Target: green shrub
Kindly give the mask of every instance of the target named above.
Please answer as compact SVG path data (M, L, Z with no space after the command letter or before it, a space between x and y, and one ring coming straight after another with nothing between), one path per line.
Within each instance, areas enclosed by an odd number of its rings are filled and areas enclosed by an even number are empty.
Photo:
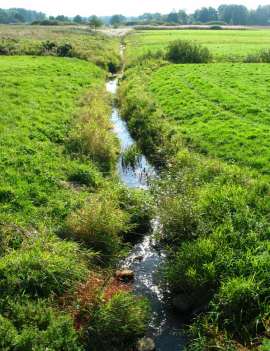
M215 306L214 308L217 314L219 324L235 336L243 340L247 340L256 334L262 327L261 323L262 323L260 316L261 311L260 307L259 294L260 287L257 281L255 281L253 277L236 277L228 280L223 283L219 292L214 302Z
M212 56L208 48L203 47L199 44L187 41L181 40L177 40L170 43L167 49L166 58L174 63L207 63L212 60Z
M0 340L1 350L16 350L20 351L33 350L58 350L77 351L82 350L79 340L79 336L74 327L71 317L67 314L54 311L51 307L47 307L48 301L38 301L34 303L23 299L20 302L14 301L8 303L8 307L5 305L5 314L6 318L0 317Z
M162 197L159 205L160 215L160 222L164 230L161 237L165 242L169 243L174 246L178 245L184 240L191 239L195 239L197 235L198 226L199 220L198 212L196 210L194 200L190 197L186 195L182 195L180 196L174 196Z
M67 291L72 290L77 282L82 280L86 277L87 271L86 267L79 254L79 250L77 244L60 241L44 243L42 241L9 253L0 259L0 296L12 296L24 294L34 297L46 297L52 294L62 294Z
M149 318L149 306L145 299L136 298L129 293L122 292L113 296L111 300L105 304L101 306L92 319L89 329L89 338L90 346L93 350L100 351L98 350L125 351L133 346L139 337L143 335L145 331Z
M140 150L136 144L134 144L127 149L125 151L122 158L122 165L126 168L130 167L130 168L134 169L140 164L142 155Z
M102 192L97 194L93 194L86 205L81 209L71 214L67 219L67 231L70 236L83 243L88 247L100 253L103 260L108 261L117 258L121 244L121 237L128 229L129 216L120 208L117 200L111 196L110 192Z
M102 176L101 174L96 167L95 168L93 164L76 164L76 165L69 175L68 178L69 181L74 182L80 185L84 185L89 187L96 188L102 183Z
M165 280L165 283L169 285L171 290L175 293L184 293L196 296L194 303L200 305L201 301L205 299L205 295L211 296L216 286L217 274L214 262L217 249L214 243L209 239L199 239L193 242L186 242L182 244L177 253L168 260L163 270L163 276Z
M259 51L260 52L254 54L250 54L245 57L244 62L249 63L270 63L270 49L266 49Z
M41 53L44 54L55 54L56 52L57 47L57 43L56 43L52 41L47 40L47 41L41 43Z
M270 49L265 49L264 51L263 49L260 53L261 61L264 63L270 63Z
M152 198L148 191L137 189L130 189L124 188L120 190L119 199L120 205L123 210L129 214L129 226L128 231L124 233L124 238L125 240L133 243L140 238L145 234L150 231L151 227L151 221L153 217L153 209Z
M73 55L73 48L71 44L69 43L66 43L58 45L56 50L57 56L64 57L72 57Z
M252 227L253 221L252 211L248 205L248 190L236 184L213 185L208 185L200 188L198 198L198 211L202 214L201 221L204 231L210 232L217 226L230 220L234 229L240 232L248 230Z
M9 351L14 349L15 341L17 336L17 332L11 321L1 315L0 316L0 349L3 351Z

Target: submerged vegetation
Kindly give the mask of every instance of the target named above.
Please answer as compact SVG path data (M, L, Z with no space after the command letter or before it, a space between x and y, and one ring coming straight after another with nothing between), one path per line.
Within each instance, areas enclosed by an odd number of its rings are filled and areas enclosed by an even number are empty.
M163 285L170 301L180 314L196 312L196 317L190 329L190 342L186 349L201 351L213 349L234 350L251 349L263 350L267 345L269 336L269 177L267 149L267 111L265 93L268 88L268 66L241 64L173 65L154 57L148 59L130 67L125 73L119 95L122 115L127 121L130 129L142 150L160 170L160 179L154 181L152 190L156 199L156 208L162 230L158 236L159 243L166 248L167 255L166 264L160 269Z

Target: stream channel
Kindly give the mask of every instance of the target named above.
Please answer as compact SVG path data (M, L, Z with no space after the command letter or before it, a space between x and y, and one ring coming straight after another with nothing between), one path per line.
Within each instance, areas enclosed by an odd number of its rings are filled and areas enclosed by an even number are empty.
M152 233L146 234L140 243L136 244L131 251L128 257L122 263L122 267L130 269L135 273L133 290L136 295L147 297L150 302L152 310L151 320L146 335L155 341L156 351L182 351L186 342L186 338L183 334L183 319L179 314L168 308L163 298L163 293L159 286L157 272L164 260L164 254L157 249L154 244L154 234L157 221L153 220ZM121 151L117 166L120 179L127 187L136 188L148 189L148 179L155 176L155 170L143 155L142 156L139 163L133 168L127 168L123 165L122 158L125 150L135 143L128 130L126 122L122 120L116 105L114 103L111 119L114 128L114 132L120 141ZM114 78L107 83L106 87L108 92L115 96L117 92L118 84L118 78ZM136 259L140 256L141 260Z

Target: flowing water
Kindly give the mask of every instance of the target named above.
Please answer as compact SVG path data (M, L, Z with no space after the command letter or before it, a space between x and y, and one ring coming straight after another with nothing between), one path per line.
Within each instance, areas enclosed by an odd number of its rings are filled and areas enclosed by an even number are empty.
M183 321L181 317L168 308L164 301L162 291L159 286L157 272L164 260L164 254L154 246L153 234L146 234L142 242L134 246L129 255L122 264L122 267L128 268L133 270L135 274L134 287L134 293L138 295L148 297L152 308L152 316L147 335L155 340L156 347L156 351L180 351L184 349L185 342L185 338L182 332L183 328ZM114 106L111 119L114 127L114 131L120 141L121 147L121 154L117 165L119 177L126 186L132 188L139 188L148 189L148 179L156 175L155 169L150 165L145 156L142 156L139 163L135 165L134 169L129 167L125 168L122 161L124 151L135 143L128 130L126 122L121 119L118 109ZM114 79L107 83L107 91L113 94L117 94L118 80ZM158 229L158 220L153 220L153 232Z

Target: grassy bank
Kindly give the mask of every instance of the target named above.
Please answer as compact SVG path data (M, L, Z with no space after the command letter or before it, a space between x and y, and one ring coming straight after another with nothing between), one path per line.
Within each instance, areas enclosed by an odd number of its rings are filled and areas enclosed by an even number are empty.
M118 142L111 131L110 116L110 98L104 90L106 73L93 64L72 58L14 56L0 58L1 94L0 119L1 146L0 229L0 349L5 350L83 350L90 346L92 350L107 350L109 344L111 350L125 350L133 345L139 336L143 334L149 311L146 300L133 297L130 287L115 280L113 274L115 265L130 247L127 239L137 235L149 219L143 194L136 191L129 191L120 185L114 173L118 152Z
M0 55L19 55L42 56L74 57L92 62L101 67L114 73L116 72L120 65L119 48L119 40L90 30L87 26L80 27L64 26L50 26L48 27L24 25L0 25Z
M164 287L168 292L168 298L180 314L196 312L196 317L191 329L189 350L258 350L267 349L269 334L269 182L268 176L258 175L257 170L240 166L248 159L256 144L256 137L254 144L250 144L249 153L242 152L245 160L239 158L239 164L229 164L212 156L218 156L221 151L223 159L230 158L233 151L241 152L232 139L226 142L226 149L215 144L215 134L211 129L207 128L208 138L200 137L213 152L208 156L191 147L192 136L198 136L198 126L206 133L203 123L210 124L213 119L217 120L225 114L228 118L233 113L238 117L242 98L252 88L245 85L246 90L241 89L240 80L235 88L232 84L231 73L225 74L225 66L208 65L204 66L175 66L155 60L132 67L126 71L119 94L122 115L128 122L131 131L143 150L160 169L162 178L152 186L157 202L157 212L163 229L158 239L168 253L167 262L161 271ZM247 124L258 127L260 120L257 113L241 109L243 119L238 120L241 127ZM244 69L258 71L261 66L239 66L238 70L242 72L241 79L245 80ZM226 76L221 88L217 89L211 78L219 80L218 74ZM228 100L225 92L236 89ZM211 79L209 85L204 85L204 77ZM261 82L253 86L258 93ZM220 127L219 134L225 133L224 128ZM222 68L217 75L218 66ZM226 104L226 111L221 107ZM249 133L243 135L248 138ZM204 88L199 91L199 86Z

